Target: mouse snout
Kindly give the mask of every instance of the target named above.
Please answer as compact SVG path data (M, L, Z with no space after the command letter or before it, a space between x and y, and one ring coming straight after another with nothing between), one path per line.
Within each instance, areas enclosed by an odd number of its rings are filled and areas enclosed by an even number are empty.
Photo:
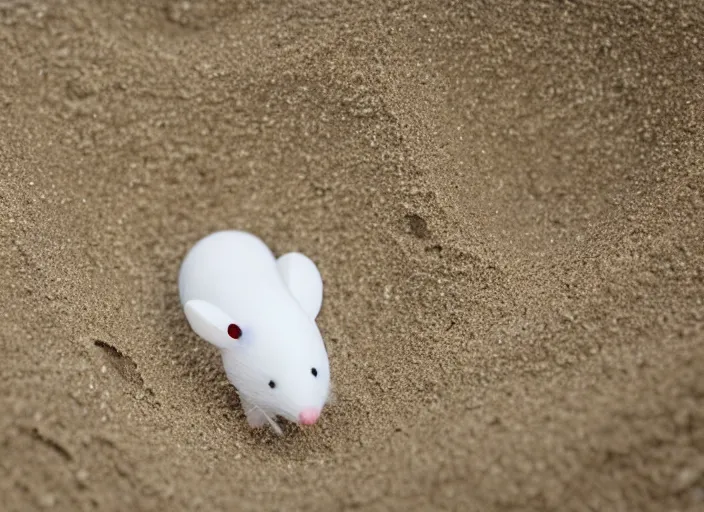
M298 418L300 423L304 425L313 425L317 420L319 418L320 412L317 408L306 408L300 412Z

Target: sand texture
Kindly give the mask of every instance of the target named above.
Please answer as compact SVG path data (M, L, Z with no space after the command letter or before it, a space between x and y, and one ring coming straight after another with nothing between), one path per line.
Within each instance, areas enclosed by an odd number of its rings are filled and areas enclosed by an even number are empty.
M118 511L380 510L693 512L704 510L704 1L337 1L3 0L0 4L0 510ZM234 228L254 232L279 253L302 250L318 264L326 287L319 324L329 349L336 399L313 428L283 423L284 436L248 428L235 391L227 382L217 350L191 333L178 303L177 271L188 247L211 231Z

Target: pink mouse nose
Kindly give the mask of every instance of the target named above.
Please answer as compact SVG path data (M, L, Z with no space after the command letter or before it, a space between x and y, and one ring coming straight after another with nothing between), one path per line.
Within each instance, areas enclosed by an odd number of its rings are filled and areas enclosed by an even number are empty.
M299 417L299 422L304 425L313 425L317 420L320 414L320 410L313 408L306 408L300 412Z

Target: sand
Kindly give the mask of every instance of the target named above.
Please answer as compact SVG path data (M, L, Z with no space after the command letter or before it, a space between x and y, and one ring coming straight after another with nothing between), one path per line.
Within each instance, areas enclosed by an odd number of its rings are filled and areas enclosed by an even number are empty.
M3 510L234 510L691 511L704 509L704 7L699 0L666 2L256 1L7 1L0 2L0 341L0 501ZM180 261L193 242L217 228L256 232L277 253L302 250L318 263L326 286L319 324L329 351L337 400L311 429L284 423L284 436L249 428L215 350L190 332L179 306L176 279Z

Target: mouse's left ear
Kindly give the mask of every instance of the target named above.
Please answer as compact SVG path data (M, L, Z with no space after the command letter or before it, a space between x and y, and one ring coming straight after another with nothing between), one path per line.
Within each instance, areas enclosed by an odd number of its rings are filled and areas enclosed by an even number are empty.
M295 299L298 302L310 319L315 320L321 309L323 297L323 286L322 277L315 263L309 257L297 252L290 252L279 257L277 261L277 266L281 276L288 289Z
M200 337L221 349L232 347L242 335L242 330L229 316L220 309L206 301L200 300L189 300L184 307L184 311L189 324L195 333Z

